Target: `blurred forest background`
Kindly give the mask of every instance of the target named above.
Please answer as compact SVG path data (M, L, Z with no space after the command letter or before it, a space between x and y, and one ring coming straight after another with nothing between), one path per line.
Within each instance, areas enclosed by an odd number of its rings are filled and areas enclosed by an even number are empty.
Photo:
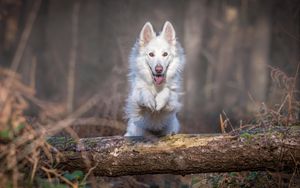
M182 132L191 133L220 132L218 115L226 113L234 125L239 125L240 118L249 122L262 102L271 107L277 104L281 104L284 99L281 91L272 82L270 75L271 70L270 66L281 69L290 76L294 76L300 60L300 2L296 0L269 0L265 1L253 0L228 0L224 1L210 0L164 0L156 1L146 0L142 1L138 0L109 1L101 0L66 0L62 1L48 0L0 0L0 66L17 70L21 81L35 91L34 97L29 97L33 104L27 111L27 115L35 117L47 116L56 119L62 118L66 115L71 113L95 95L100 97L96 104L83 116L106 119L102 127L114 127L114 131L105 132L101 128L76 128L80 136L93 136L123 134L126 127L123 110L124 104L128 91L127 75L128 71L128 57L142 27L146 21L150 21L154 26L156 31L160 31L163 23L168 19L174 25L179 42L184 46L187 61L184 76L184 106L179 115L182 125ZM39 113L41 107L44 114Z

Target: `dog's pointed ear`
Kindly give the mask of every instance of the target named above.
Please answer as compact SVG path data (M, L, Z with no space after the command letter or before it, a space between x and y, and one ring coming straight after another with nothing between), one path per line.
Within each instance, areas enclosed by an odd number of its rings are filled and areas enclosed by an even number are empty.
M167 41L169 43L172 45L175 45L176 43L176 35L175 30L172 24L168 21L166 21L163 27L163 29L161 33L161 34Z
M149 22L147 22L143 27L141 31L139 40L140 46L144 46L148 44L156 35L156 34L151 23Z

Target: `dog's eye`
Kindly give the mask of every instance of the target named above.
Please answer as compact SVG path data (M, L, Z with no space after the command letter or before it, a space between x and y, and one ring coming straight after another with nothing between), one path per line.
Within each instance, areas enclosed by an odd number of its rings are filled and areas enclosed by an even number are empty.
M161 55L165 57L169 55L167 54L169 53L165 52Z
M150 52L149 55L150 57L154 57L155 56L153 52Z

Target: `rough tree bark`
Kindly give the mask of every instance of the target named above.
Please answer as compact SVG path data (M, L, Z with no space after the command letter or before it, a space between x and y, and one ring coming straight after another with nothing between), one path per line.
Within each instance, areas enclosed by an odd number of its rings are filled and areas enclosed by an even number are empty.
M298 125L291 128L276 128L276 130L262 132L242 133L231 135L176 135L164 137L159 139L135 138L129 138L118 136L109 137L87 138L80 139L78 143L71 139L67 139L63 137L50 137L48 142L58 149L63 155L62 160L60 162L65 169L72 170L78 169L82 170L86 170L86 159L94 168L94 174L102 176L116 176L140 174L160 174L165 173L186 175L192 173L223 172L253 170L269 170L273 171L294 170L300 163L300 129Z

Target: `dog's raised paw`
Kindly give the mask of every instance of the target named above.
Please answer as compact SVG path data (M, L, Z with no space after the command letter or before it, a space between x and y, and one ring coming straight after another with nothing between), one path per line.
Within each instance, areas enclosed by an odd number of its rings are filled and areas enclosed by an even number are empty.
M156 105L155 109L156 111L160 111L165 105L165 103L159 102L157 102Z
M149 97L144 99L144 103L145 107L149 108L150 110L154 111L156 107L156 103L153 97Z
M156 97L156 105L155 110L158 111L162 110L166 105L167 101L162 98L161 99L158 95L158 97Z

